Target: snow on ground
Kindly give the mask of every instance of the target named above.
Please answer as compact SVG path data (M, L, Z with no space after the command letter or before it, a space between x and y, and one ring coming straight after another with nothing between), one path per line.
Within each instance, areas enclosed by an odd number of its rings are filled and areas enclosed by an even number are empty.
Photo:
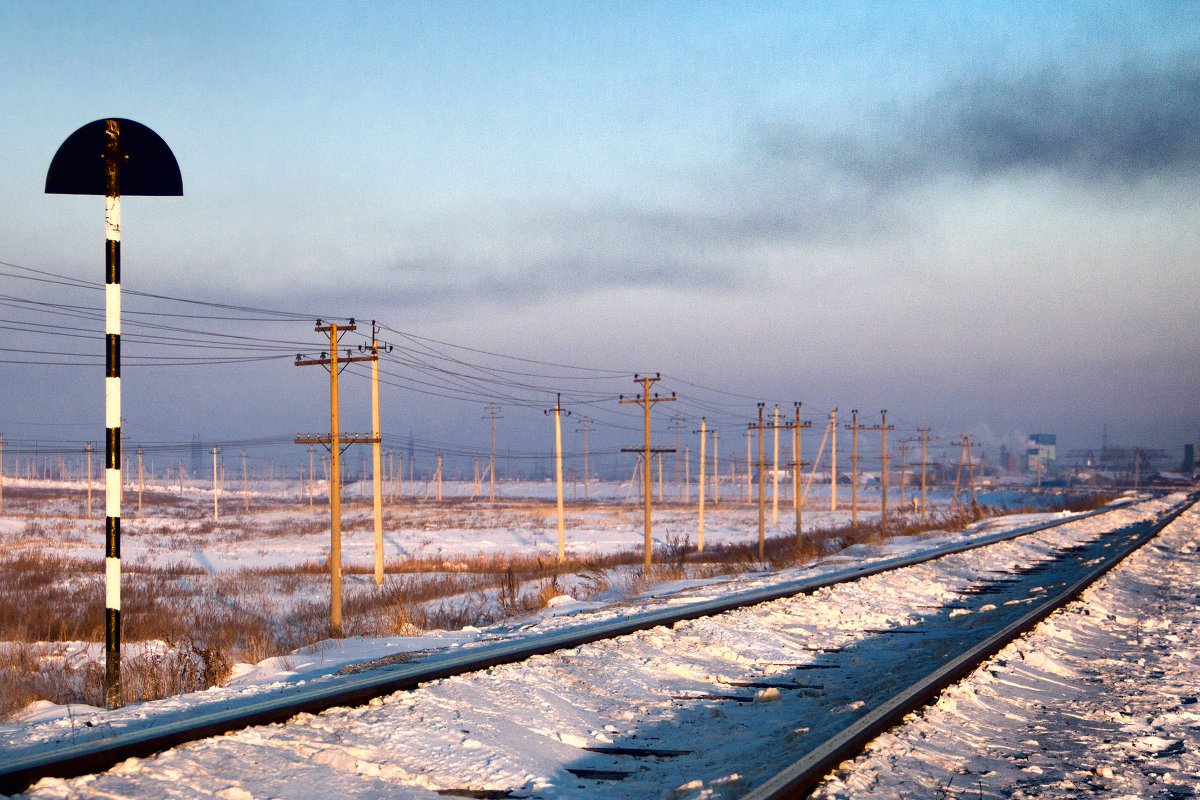
M231 680L223 687L151 703L140 703L112 712L81 705L59 706L44 703L18 714L14 724L0 725L0 750L27 753L62 742L75 743L102 736L111 725L117 728L142 727L157 721L169 722L199 705L224 707L269 693L285 693L297 687L332 679L338 668L396 654L437 649L451 650L500 637L515 636L533 630L544 631L608 621L618 616L652 608L711 599L742 591L758 589L854 569L864 565L958 545L1056 516L1043 514L1025 514L984 521L965 533L931 532L909 537L897 537L885 544L849 547L807 567L769 574L653 584L643 598L626 599L618 586L585 603L565 596L537 615L482 629L470 626L456 631L424 631L421 635L327 640L281 657L270 658L258 664L236 664ZM63 643L61 652L77 666L82 659L103 660L101 643ZM367 576L347 576L347 590L370 592L373 584ZM314 575L310 583L320 591L329 579ZM137 645L129 643L122 646L127 657L133 655ZM282 537L282 546L289 547L290 538ZM745 509L730 512L746 515Z
M1186 798L1200 794L1200 538L1200 510L1193 508L1145 547L1030 634L1009 645L990 662L944 694L939 702L877 740L862 757L843 764L840 772L821 787L816 796L831 798L994 797L1061 799L1083 797L1138 798Z
M329 512L321 497L310 507L307 497L262 490L250 493L250 512L244 512L239 493L222 493L219 517L213 520L211 499L202 488L189 487L181 494L173 487L155 487L155 499L173 502L146 502L144 517L137 510L136 489L125 488L122 524L122 558L124 568L169 567L214 573L291 566L325 560L329 545ZM523 504L522 499L554 499L554 483L506 483L502 503L471 498L475 487L469 482L446 482L442 496L458 500L453 507L418 502L384 506L384 549L389 563L419 558L452 560L482 555L552 555L557 553L557 523L554 507L541 502ZM81 516L82 484L5 478L10 495L19 490L70 490L75 498L38 501L35 517L0 516L0 539L9 553L28 549L103 562L103 493L96 489L91 520ZM583 557L642 548L642 509L634 495L634 505L572 505L568 496L565 518L567 553ZM705 536L706 544L738 543L757 540L756 508L744 501L744 486L722 488L722 504L707 500ZM369 490L364 494L351 485L345 489L342 510L342 557L345 568L370 568L374 561L373 525ZM666 546L670 540L698 542L696 496L693 490L688 507L661 503L655 494L654 546ZM851 519L849 488L839 487L837 511L830 510L830 486L812 485L805 499L804 526L806 530L842 526ZM776 514L769 486L766 499L766 536L787 535L795 530L793 503L782 486ZM979 492L979 503L1002 508L1058 503L1057 495L996 490ZM594 482L589 497L621 502L630 494L627 484ZM878 519L880 496L878 488L860 489L860 522ZM929 489L930 508L944 508L949 502L949 488ZM675 501L668 485L666 500Z
M100 776L67 781L45 780L30 793L36 797L162 796L167 797L431 797L434 790L458 787L508 789L529 797L733 797L743 792L783 752L804 747L858 708L856 699L873 680L890 680L896 652L877 646L877 630L893 630L921 621L923 606L942 605L986 570L1001 570L1090 538L1114 523L1098 519L1076 522L1043 534L954 556L915 568L715 617L593 644L478 673L441 680L415 691L397 693L360 708L340 709L188 745L146 760L131 760ZM538 616L490 630L432 634L419 640L353 640L263 664L220 689L109 712L89 709L51 719L44 709L29 709L36 720L0 727L5 748L37 747L185 715L205 703L235 703L248 696L304 681L325 680L340 665L402 650L474 646L486 639L591 622L681 598L648 597L616 607L589 608L563 600ZM868 560L962 541L962 535L902 539L882 549L860 548L817 566L691 588L686 595L704 599L748 585L789 581ZM1054 678L1040 704L1054 695L1074 697L1080 692L1070 675L1031 655L1027 661ZM582 749L603 745L692 751L686 756L632 759ZM1195 638L1169 643L1168 623L1146 616L1140 630L1171 651L1195 651ZM1172 722L1150 723L1138 742L1193 723L1180 696ZM1165 505L1160 502L1112 515L1129 522ZM977 734L964 734L948 745L950 756L968 751ZM581 769L630 773L620 780L580 778ZM973 617L947 615L942 638ZM1019 741L1036 738L1022 730L1012 748L1035 748ZM905 649L920 654L921 642L909 636ZM1188 574L1184 594L1194 597L1195 577ZM1136 617L1116 611L1114 623ZM968 535L982 537L999 525ZM897 796L910 796L899 782ZM1134 719L1133 707L1119 713Z

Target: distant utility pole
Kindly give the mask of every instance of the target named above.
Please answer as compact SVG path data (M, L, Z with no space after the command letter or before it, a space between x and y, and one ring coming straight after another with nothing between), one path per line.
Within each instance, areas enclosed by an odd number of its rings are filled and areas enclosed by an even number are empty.
M681 424L684 420L683 416L676 414L673 418L676 429L676 436L675 449L673 457L674 471L675 473L674 480L676 487L676 493L677 501L683 501L684 495L681 479L681 466L678 457L678 452L680 445ZM662 499L660 493L660 500Z
M138 518L142 518L142 496L144 488L144 479L142 453L142 448L139 444L137 451L138 463Z
M928 435L932 428L917 428L920 435L922 459L921 476L921 522L925 525L927 512L926 501L926 483L928 462L927 459L927 444L932 441L938 441L940 437L933 437L931 440Z
M905 495L908 445L914 443L919 440L913 439L903 439L899 441L901 452L900 485L900 492L899 505L903 513L905 509Z
M751 453L753 427L751 424L747 429L747 449L746 462L747 466L746 483L746 500L747 504L752 503L752 471L751 467L752 461L752 451Z
M564 412L561 405L561 393L556 395L556 404L554 408L543 412L547 414L553 413L555 421L556 463L557 530L558 534L558 560L561 564L565 559L565 533L562 458L562 439L561 418ZM565 412L569 416L570 412Z
M491 448L489 460L489 468L490 488L489 499L494 502L495 498L495 422L497 418L497 406L494 402L489 404L490 411L491 431Z
M794 456L792 461L793 473L793 499L796 517L796 542L798 546L802 542L803 493L801 489L801 469L804 465L801 459L801 430L812 427L811 421L801 421L801 402L795 402L795 420L792 426L794 437Z
M657 382L662 378L657 372L654 377L635 375L634 382L642 384L642 393L632 398L618 397L621 404L632 403L642 404L644 411L644 444L642 448L622 448L623 452L642 452L643 471L644 515L644 574L647 578L652 574L651 502L651 457L653 453L675 452L666 448L651 448L650 409L654 403L672 401L676 400L674 391L670 397L661 397L656 393L651 397L650 384Z
M758 460L756 465L758 478L758 535L759 541L758 556L761 561L765 558L765 507L764 480L765 458L763 434L764 430L777 430L781 427L790 428L791 424L780 426L776 423L769 425L765 424L763 417L765 403L759 402L758 407L758 424L751 423L747 431L758 431Z
M837 511L837 443L836 439L837 431L837 408L833 408L830 413L831 443L831 496L830 511Z
M587 503L589 499L589 489L588 491L589 478L588 474L589 470L588 453L588 432L590 420L586 415L582 419L582 430L584 438L584 465L583 476L584 502Z
M378 327L375 320L372 320L372 340L369 348L372 380L372 427L371 436L373 440L372 448L373 468L373 511L375 558L375 583L380 586L384 581L384 563L382 521L382 482L379 385L379 353L381 346L378 340ZM391 352L392 346L387 344L385 350ZM364 349L360 344L360 352Z
M702 416L700 429L692 432L700 434L700 446L698 486L699 490L698 507L698 541L697 552L703 552L704 542L704 522L706 483L705 473L706 461L705 447L706 441L706 419Z
M333 323L324 326L319 319L314 331L329 334L329 351L314 359L304 359L298 354L294 366L322 365L328 369L330 376L330 434L324 435L296 436L295 444L321 444L330 451L329 494L331 521L331 548L330 563L331 585L331 636L339 639L342 635L341 546L340 492L341 484L341 472L340 455L349 444L378 442L378 437L347 436L339 433L338 376L347 363L373 360L375 355L351 357L349 350L340 359L338 354L339 334L357 330L353 318L348 325L340 327Z
M952 443L952 446L960 446L960 457L956 472L956 476L952 506L952 509L956 509L958 504L958 494L962 468L965 459L969 477L973 509L977 509L977 504L971 448L980 446L971 444L969 435L964 434L959 442Z
M859 457L857 453L857 435L859 431L883 431L887 429L885 424L873 426L859 426L857 422L857 411L855 408L852 412L852 424L845 427L853 431L852 446L852 459L854 467L853 474L852 499L852 524L857 526L858 507L857 498ZM883 489L884 493L884 499L886 502L886 477L884 477ZM884 433L884 451L883 458L886 458L886 433ZM886 510L881 520L884 527L886 524ZM884 461L884 473L886 476L886 461ZM886 411L884 411L884 423L886 423Z
M852 431L852 453L851 457L852 463L852 525L857 527L857 516L858 512L857 499L858 471L857 438L857 434L859 427L857 424L857 408L852 411L852 425L845 426ZM834 452L836 454L836 446Z
M772 483L773 487L772 500L772 524L777 526L778 522L779 478L779 408L777 403L774 409L773 426L772 424L773 438Z
M763 487L763 464L764 456L763 449L762 430L764 426L763 417L764 403L760 402L756 405L758 409L758 425L756 426L753 422L749 423L747 430L748 445L747 470L748 497L750 492L751 478L750 440L754 431L758 430L759 456L756 466L758 475L758 556L761 561L764 557L765 549L765 511Z
M711 433L713 441L713 454L712 458L713 503L715 505L719 504L719 469L718 446L718 431L714 429Z
M894 426L888 426L886 422L886 408L881 413L881 423L878 427L882 435L882 450L880 459L882 464L881 485L881 517L880 532L881 538L887 536L888 509L887 504L888 477L889 465L887 449L887 432L894 429Z
M214 521L217 521L219 517L219 498L220 488L218 475L217 456L217 448L214 444L212 455L213 455L213 487Z
M248 513L249 506L248 476L246 454L245 450L242 450L241 455L243 470L243 483L244 505L244 511ZM140 463L140 452L139 454L139 465Z

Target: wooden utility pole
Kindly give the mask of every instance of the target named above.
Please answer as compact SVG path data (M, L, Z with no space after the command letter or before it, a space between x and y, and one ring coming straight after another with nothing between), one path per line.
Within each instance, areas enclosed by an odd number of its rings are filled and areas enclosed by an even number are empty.
M758 492L758 556L761 561L765 558L765 502L764 481L765 457L763 435L763 430L776 427L766 425L763 418L765 403L758 402L758 424L750 423L748 427L748 439L755 430L758 435L758 458L755 464L757 474ZM749 460L748 462L748 477L751 473Z
M853 432L852 443L853 481L852 490L852 524L857 526L858 508L857 498L859 457L857 453L857 435L859 431L886 431L886 411L884 411L884 424L873 426L858 426L857 421L857 412L855 408L852 412L852 424L845 427ZM886 504L886 461L884 461L883 497ZM881 458L886 459L886 433L884 433L884 452ZM882 525L886 527L886 509L881 518Z
M795 402L795 420L792 425L794 436L792 467L793 467L793 500L796 518L796 540L797 546L802 542L803 493L800 480L801 469L804 464L801 459L802 454L801 445L801 430L812 427L811 421L801 421L801 402Z
M747 427L747 439L746 462L747 466L746 483L746 500L747 504L752 503L752 471L751 467L752 463L752 433L753 429L752 425Z
M435 500L439 502L442 500L442 483L443 479L442 462L442 451L439 449L437 456L436 483Z
M663 461L661 452L658 456L658 497L660 502L664 502L663 473Z
M650 410L652 405L659 402L675 401L674 391L670 397L660 397L656 392L652 397L649 389L651 384L659 381L661 377L657 372L654 377L635 375L634 382L642 384L643 393L632 398L618 397L621 404L632 403L642 404L644 412L644 444L642 448L622 448L622 452L642 452L643 464L644 522L644 575L648 578L652 571L651 501L651 457L652 453L674 452L669 449L661 448L655 449L651 447Z
M774 414L772 427L773 433L772 483L773 487L772 498L772 525L778 525L779 477L779 408L777 403L774 409Z
M218 500L220 489L218 479L217 456L217 447L214 445L212 452L213 458L213 499L214 507L213 516L215 522L219 519L219 509Z
M144 478L142 454L142 448L139 444L137 452L138 462L138 518L142 518L142 496L144 488Z
M764 457L762 431L764 426L763 417L764 402L758 404L758 425L750 424L748 430L748 436L751 431L758 429L758 460L756 465L757 469L758 497L758 556L761 561L765 556L765 507L763 487L763 465ZM749 460L748 462L748 483L751 472Z
M713 505L719 504L719 469L718 446L718 431L714 429L711 433L713 440L713 467L712 471L713 479Z
M90 520L92 514L92 445L88 441L87 446L87 515ZM0 511L2 511L2 447L3 439L0 435Z
M887 496L889 463L887 449L887 432L894 429L894 426L888 426L886 422L886 408L881 413L881 423L877 428L882 433L882 448L880 460L882 465L881 482L881 515L880 534L882 538L887 536L887 523L888 517Z
M917 441L914 439L900 439L901 458L900 479L900 494L899 503L902 513L905 511L905 497L906 475L907 463L906 458L908 445Z
M833 408L830 413L831 443L831 492L830 511L837 511L837 443L836 439L837 429L837 408Z
M341 469L340 458L342 450L350 444L377 441L377 437L346 436L339 432L338 377L345 364L372 360L374 356L351 357L348 350L342 358L338 358L339 334L357 330L352 318L348 325L340 327L336 324L322 325L319 319L314 331L329 334L329 351L314 359L304 359L298 354L294 366L322 365L328 369L330 376L330 434L324 435L296 436L295 444L321 444L330 451L329 492L331 523L330 573L331 577L331 609L330 630L332 638L342 638L341 543L340 495L341 481Z
M582 418L584 441L584 472L583 477L584 499L586 504L589 500L589 466L588 455L589 451L588 446L588 428L590 420L587 416Z
M489 460L489 470L490 486L489 499L495 501L495 422L497 418L496 413L497 407L495 403L490 403L491 439L491 448Z
M674 480L676 487L676 497L677 501L682 500L684 495L681 479L681 470L680 463L678 459L678 452L680 445L681 424L684 419L681 415L676 414L673 418L676 429L676 436L675 449L673 457L674 473ZM662 496L660 491L660 500L662 500Z
M699 491L698 506L698 541L697 552L703 552L704 544L704 521L706 486L706 479L705 475L706 461L705 447L706 441L706 419L702 417L701 426L698 432L700 436L700 446L698 486Z
M852 411L852 424L846 427L853 431L852 440L852 525L857 526L857 515L858 511L857 502L858 470L857 439L857 433L859 429L857 422L857 408ZM834 451L836 454L836 446Z
M553 413L555 421L556 465L557 530L558 536L558 560L561 564L565 559L565 532L562 457L562 440L561 419L563 412L561 405L561 395L559 392L556 396L556 404L554 408L543 412L547 414ZM570 412L564 412L569 416Z
M244 505L244 511L248 513L249 507L248 473L247 467L246 454L245 450L242 450L241 455L243 470L243 483Z
M373 512L375 559L375 583L380 586L384 581L384 564L382 518L382 482L379 383L379 354L380 344L377 339L378 327L372 319L372 340L370 348L372 383L372 427L371 436L373 440L372 448L373 468ZM387 349L392 349L388 344Z
M932 441L938 441L938 437L929 438L928 435L932 428L917 428L920 435L922 459L921 478L921 520L922 524L926 523L927 508L926 503L926 485L928 461L927 460L927 444Z

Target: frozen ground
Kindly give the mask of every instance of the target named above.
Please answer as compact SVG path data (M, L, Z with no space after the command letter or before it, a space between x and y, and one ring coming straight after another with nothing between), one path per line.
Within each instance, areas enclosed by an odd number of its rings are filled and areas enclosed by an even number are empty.
M320 495L310 507L307 496L280 493L263 484L250 493L248 513L240 492L229 490L221 495L219 517L214 520L211 494L202 486L187 486L182 494L172 485L146 491L145 514L139 513L136 488L125 489L122 513L122 558L125 569L168 566L211 573L293 566L324 561L329 547L329 512ZM445 483L442 496L457 501L447 506L408 499L385 507L384 546L388 563L416 559L452 559L483 555L554 555L557 551L557 523L551 483L504 484L505 499L495 504L471 496L475 488L470 482ZM84 516L83 485L6 479L8 516L0 516L0 541L9 553L27 549L103 563L103 490L94 488L91 520ZM574 504L568 490L565 525L567 553L585 557L642 547L642 506L610 504L630 496L628 484L595 482L588 495L610 503L592 505ZM745 485L721 487L722 502L714 504L710 495L706 509L705 541L709 544L748 542L757 539L757 506L745 503ZM375 560L369 489L348 484L343 498L342 556L345 569L369 569ZM672 539L698 541L696 492L689 492L690 505L677 504L668 485L664 504L655 493L654 538L657 547ZM803 527L807 530L844 525L852 519L849 487L839 486L837 511L830 511L830 486L812 485L806 496ZM795 515L785 484L776 505L768 483L766 502L766 536L785 535L795 531ZM1059 501L1055 495L981 490L978 502L1001 508L1053 505ZM878 519L880 498L877 487L860 491L860 522ZM930 508L946 508L949 500L948 488L929 490ZM38 500L22 503L17 498L22 490L38 492ZM894 488L889 497L895 515L899 497ZM911 507L911 486L904 506Z
M854 713L853 686L828 683L821 670L800 671L812 684L774 689L736 684L793 683L797 664L824 665L839 650L868 655L872 650L855 647L875 631L911 624L915 607L942 601L984 569L1003 569L1023 552L1087 539L1102 525L1084 522L1064 526L1051 535L944 559L942 567L907 570L902 578L882 576L718 618L677 625L675 632L653 631L403 692L359 709L334 710L293 725L255 729L179 749L149 760L128 762L100 778L42 782L34 796L425 797L440 788L502 788L537 797L574 796L582 792L604 796L734 797L743 792L763 759L757 736L782 748L801 741L840 715ZM228 687L108 713L88 708L30 708L24 722L0 728L5 749L47 746L189 713L200 704L224 703L305 681L326 680L339 666L384 654L444 647L466 647L484 639L522 634L520 629L584 624L628 609L559 599L549 610L514 626L409 639L353 640L245 669ZM885 548L859 548L817 567L692 588L690 596L710 597L748 583L787 581L861 560L934 547L963 538L961 534L899 540ZM570 769L618 769L621 759L580 749L610 743L692 751L703 756L649 760L623 780L582 782ZM1053 694L1069 699L1084 690L1037 652L1025 659L1054 678L1042 696L1026 698L1025 720ZM940 776L914 775L892 781L880 776L860 796L889 787L900 797L938 796ZM1107 608L1090 616L1115 645L1129 647L1121 628L1138 616ZM1144 745L1197 720L1186 712L1188 695L1175 695L1177 721L1153 724L1137 739ZM1170 529L1178 551L1194 558L1197 520L1193 513ZM951 722L944 758L967 754L978 735ZM1170 617L1158 618L1147 611L1136 624L1141 636L1172 637ZM1177 642L1160 639L1171 653L1192 653L1196 647L1194 626ZM1194 559L1175 579L1183 596L1195 597ZM679 595L638 600L633 608L686 600ZM1139 687L1148 702L1165 702L1151 682ZM849 792L860 770L854 768L845 783L829 789ZM1022 729L1009 747L1031 749ZM1164 743L1165 759L1179 754L1173 740ZM984 781L983 790L996 797L1001 786ZM1109 709L1098 707L1133 718L1133 707ZM746 701L711 699L712 695L736 695ZM1154 574L1159 564L1130 567ZM881 671L868 662L863 673ZM1130 519L1143 512L1117 512Z
M817 796L833 798L1002 797L1054 800L1083 797L1130 798L1188 798L1200 792L1200 512L1195 507L1140 551L1033 632L1005 648L993 661L944 694L939 702L877 740L862 757L842 765L842 770L822 787Z

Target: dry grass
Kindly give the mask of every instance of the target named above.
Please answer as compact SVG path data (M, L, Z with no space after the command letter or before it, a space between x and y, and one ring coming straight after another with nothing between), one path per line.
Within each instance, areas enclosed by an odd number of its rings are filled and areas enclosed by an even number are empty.
M328 565L315 559L295 566L211 574L185 563L153 568L126 563L122 583L122 640L146 644L141 654L123 659L123 700L131 702L198 690L223 682L236 661L255 663L314 645L328 637ZM545 607L555 596L566 592L580 598L642 595L653 583L643 572L641 548L588 557L568 554L566 560L518 554L412 558L387 564L388 581L381 587L366 579L371 567L347 567L343 613L346 636L409 636L427 630L483 626ZM104 571L102 562L22 550L0 557L0 643L0 703L0 719L36 700L102 705L102 665L94 659L65 657L72 644L104 641ZM848 545L880 541L878 525L845 525L767 539L762 560L756 542L710 545L699 554L689 536L670 532L655 552L653 581L708 577L804 564ZM197 537L219 535L230 540L324 532L328 523L325 510L267 521L258 513L240 515L241 505L230 500L219 522L211 520L211 507L155 492L155 515L168 506L176 522L147 521L137 534L163 536L182 549L190 549ZM457 500L439 504L406 502L387 509L388 528L427 529L544 526L552 504L527 501L492 503ZM21 544L78 539L79 524L69 508L82 508L80 493L26 489L14 492L5 487L5 511L11 515L14 506L27 512ZM959 530L995 510L962 508L957 515L937 514L924 526L900 514L889 525L892 536L934 529ZM1098 507L1112 499L1101 494L1065 499L1063 507L1074 511ZM592 505L592 514L609 509L614 520L625 523L629 507ZM53 503L65 508L64 514L39 513ZM267 511L293 507L266 503Z

